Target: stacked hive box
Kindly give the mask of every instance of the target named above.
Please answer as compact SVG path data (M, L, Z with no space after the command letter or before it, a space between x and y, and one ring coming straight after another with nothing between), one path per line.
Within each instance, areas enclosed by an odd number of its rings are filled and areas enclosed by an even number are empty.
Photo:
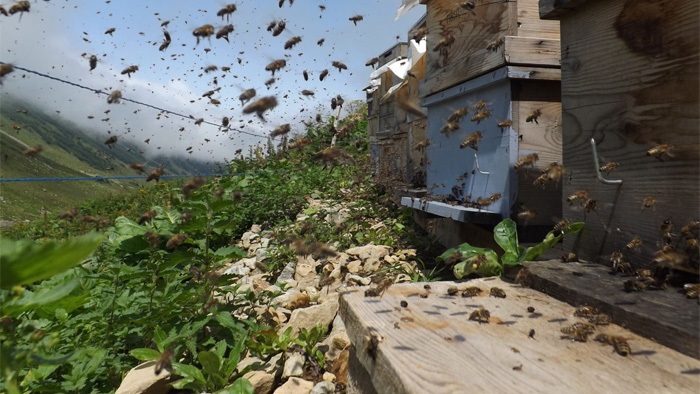
M561 163L560 62L559 27L557 21L540 21L537 0L456 2L449 0L423 0L427 7L428 38L425 79L419 83L418 92L428 110L427 136L430 143L427 149L427 181L428 201L405 198L402 203L437 215L474 223L493 223L527 209L537 213L521 223L530 225L551 225L553 216L561 216L561 180L548 182L543 188L532 184L542 170L554 162ZM539 158L532 168L516 172L513 167L520 157L535 152ZM459 122L459 128L446 131L449 115L462 108L469 111ZM472 202L493 196L494 203L475 208ZM469 148L467 139L478 131L482 139Z
M698 182L700 175L700 110L698 106L700 87L699 65L700 39L700 3L696 0L557 0L541 0L540 5L543 18L555 18L561 20L563 126L564 130L563 147L564 164L571 179L564 184L564 197L583 190L596 202L596 210L587 212L575 204L565 203L565 216L575 220L585 220L586 225L578 240L569 240L565 247L574 249L583 258L608 263L611 254L619 249L635 265L646 265L656 258L682 260L681 266L697 275L697 247L692 251L693 237L688 241L681 230L690 220L699 220L700 204ZM623 181L606 185L598 179L593 161L591 139L595 139L600 162L616 162L620 166L610 173L602 173L603 179ZM670 233L670 245L677 254L657 253L667 242L662 232ZM636 236L643 242L637 251L625 247ZM662 153L670 147L670 154Z

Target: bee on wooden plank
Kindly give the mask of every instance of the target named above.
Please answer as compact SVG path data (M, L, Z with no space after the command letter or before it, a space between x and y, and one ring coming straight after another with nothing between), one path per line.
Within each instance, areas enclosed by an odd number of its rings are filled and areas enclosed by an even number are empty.
M588 318L595 315L600 314L600 310L597 308L592 306L584 305L577 308L576 309L573 315L577 317Z
M470 320L476 321L480 323L489 323L490 316L490 312L482 307L474 311L470 314L469 319Z
M620 273L624 275L632 275L633 271L631 266L629 262L624 259L623 253L619 250L612 252L610 257L610 261L612 264L612 269L611 273Z
M528 334L528 338L530 338L534 339L535 334L535 330L533 329L531 329Z
M382 340L381 336L375 333L373 333L368 337L366 338L367 342L366 353L374 360L376 360L378 349L379 344Z
M695 220L691 220L691 221L681 228L680 232L686 239L697 238L700 236L700 222Z
M530 123L531 122L535 122L533 123L540 124L538 123L538 119L542 114L542 113L541 109L535 109L531 114L526 117L526 122Z
M692 299L698 299L700 294L700 284L696 283L692 283L694 284L685 284L683 288L683 292L684 291L687 298Z
M588 336L592 334L595 330L595 326L591 324L578 322L569 327L565 327L560 330L565 335L561 338L569 338L579 342L587 342Z
M490 290L490 295L491 297L502 298L506 298L506 294L504 290L498 287L492 287Z
M533 153L520 157L514 166L515 170L518 170L523 167L526 166L534 167L534 165L539 159L539 157L537 153Z
M680 265L685 261L685 256L673 250L672 246L666 245L662 249L655 252L653 258L652 263L665 267L672 267Z
M628 244L627 242L626 248L629 250L639 250L641 246L642 242L641 238L639 236L635 236Z
M492 41L487 44L486 49L487 50L495 52L505 43L505 39L506 38L502 37Z
M623 288L625 292L639 292L643 291L648 288L649 285L653 282L653 278L646 278L642 279L637 278L633 279L626 280L623 284Z
M620 164L616 162L607 162L605 163L599 167L599 171L608 174L615 169L619 167Z
M597 326L604 325L608 325L612 322L609 316L605 314L600 313L588 317L588 321L589 323Z
M447 290L447 294L450 296L455 296L459 291L460 290L456 287L458 286L449 286Z
M365 297L381 297L384 293L393 283L393 279L389 278L382 279L383 280L366 290L364 294Z
M672 144L658 144L646 151L647 156L653 156L658 159L661 160L663 156L667 156L671 158L675 157L672 152L676 147Z
M466 139L461 142L460 147L462 149L469 147L477 151L478 151L478 149L477 144L483 139L483 135L480 131L476 131L468 136Z
M655 210L656 198L652 196L645 196L642 202L641 210L643 211L646 209L650 208L654 210Z
M596 341L613 346L616 353L622 356L626 356L631 354L631 350L626 338L619 336L610 335L600 333L595 338Z
M573 262L577 262L578 260L576 253L570 252L566 252L568 253L564 253L561 257L562 262L567 263Z
M473 297L479 295L482 291L483 290L477 287L471 286L466 288L461 292L461 296L466 298Z

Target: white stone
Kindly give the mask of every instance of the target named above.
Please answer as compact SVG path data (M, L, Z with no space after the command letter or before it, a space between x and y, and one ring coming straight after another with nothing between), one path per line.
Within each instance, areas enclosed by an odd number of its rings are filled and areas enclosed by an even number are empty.
M245 276L249 274L251 270L250 268L246 267L243 263L239 262L233 265L224 271L223 275Z
M363 271L366 273L373 273L377 271L381 266L381 261L378 259L373 257L366 260L363 265Z
M255 394L268 394L272 393L274 386L274 376L270 374L263 371L250 371L243 375L243 378L247 379L252 384L253 388Z
M335 382L336 378L335 374L328 372L324 372L323 377L322 376L323 381L331 382Z
M239 261L239 262L244 264L247 267L251 269L251 270L256 268L256 258L251 258L244 258L240 260Z
M125 376L115 394L164 394L169 392L171 388L168 384L170 377L170 373L164 370L158 375L155 374L155 367L156 361L150 361L141 364L131 369Z
M260 263L267 259L268 257L267 248L262 247L256 251L256 262Z
M305 360L305 356L300 353L294 353L289 355L287 359L284 364L282 375L282 380L290 377L300 377L303 373L303 367Z
M331 381L324 381L317 383L312 389L310 394L333 394L335 391L335 384Z
M313 382L308 381L298 378L292 377L284 384L275 390L273 394L310 394L314 386Z
M353 248L346 250L346 253L350 255L359 257L360 259L364 261L371 258L379 259L390 253L392 247L381 245L377 245L370 244L362 246Z
M264 237L263 236L260 240L261 246L262 248L266 248L268 247L270 242L270 238Z
M395 256L391 255L387 255L385 256L384 257L384 261L390 264L394 264L398 262L400 260Z
M355 260L348 262L346 266L347 269L349 273L355 274L359 273L362 267L362 261L360 260Z
M359 276L359 275L352 274L348 274L347 276L346 274L346 281L351 282L365 286L370 284L371 282L371 278Z
M288 322L278 330L283 333L288 327L292 327L292 335L298 334L302 329L311 330L319 324L323 327L328 327L336 316L339 304L338 299L338 293L328 294L328 297L320 304L301 309L297 309L293 311Z
M261 226L257 224L253 224L251 227L250 231L254 233L260 233L262 230Z

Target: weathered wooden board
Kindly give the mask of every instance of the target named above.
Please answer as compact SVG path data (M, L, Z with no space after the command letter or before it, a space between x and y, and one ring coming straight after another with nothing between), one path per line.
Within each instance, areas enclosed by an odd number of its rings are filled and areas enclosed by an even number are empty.
M700 218L700 194L697 189L700 176L700 108L698 104L700 93L700 17L700 2L695 0L659 1L610 0L581 2L575 10L562 15L562 96L564 143L564 164L567 169L567 181L564 185L564 198L577 190L587 190L597 202L597 211L586 214L579 206L566 206L565 215L576 220L585 220L586 226L580 236L566 244L584 259L607 263L611 252L623 249L626 258L638 266L648 265L662 245L660 227L664 219L673 222L675 235L689 220ZM621 166L605 177L624 181L621 186L601 184L596 178L590 141L592 137L596 140L601 161L617 162ZM656 158L646 153L657 144L673 144L672 156ZM637 235L644 241L640 253L625 251L625 245ZM642 209L642 202L647 197L655 199L656 203L651 209ZM685 241L675 238L672 244L679 252L684 253Z
M682 294L672 288L665 291L651 291L627 293L623 291L623 282L631 278L611 275L608 269L598 264L572 263L565 264L556 261L526 262L529 274L527 281L528 286L574 305L593 305L612 317L616 324L626 327L636 333L695 358L700 358L700 309L697 304L697 300L688 299Z
M392 285L381 298L366 298L363 294L364 288L346 289L341 296L340 311L360 363L368 373L378 393L422 393L499 392L556 393L568 392L587 393L614 392L694 392L700 384L700 362L614 325L599 328L599 332L626 336L633 352L629 357L618 356L610 346L596 342L580 343L561 338L560 329L580 320L573 316L574 308L536 291L493 279L458 284L459 288L475 285L485 291L482 296L471 298L448 296L446 292L450 282L430 283L431 289L428 298L420 298L426 291L421 283ZM468 320L470 313L482 306L492 313L488 324ZM372 333L381 336L374 359L366 349ZM489 289L495 286L505 289L507 299L488 297ZM535 330L534 339L527 336L531 329ZM400 306L401 300L409 303L405 309ZM535 313L527 313L530 306L535 308Z
M474 10L467 10L452 0L434 0L427 2L427 12L426 25L428 29L427 45L427 71L426 80L419 86L419 96L424 97L461 83L507 64L540 65L558 67L560 63L559 27L556 21L539 21L536 0L525 0L506 2L488 1L476 2ZM441 41L455 40L443 49L438 48Z

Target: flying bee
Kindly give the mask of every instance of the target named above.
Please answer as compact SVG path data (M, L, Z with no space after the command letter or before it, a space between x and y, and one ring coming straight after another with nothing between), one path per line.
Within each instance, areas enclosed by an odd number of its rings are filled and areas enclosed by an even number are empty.
M276 79L274 77L267 80L266 80L265 84L268 90L276 81Z
M116 136L111 136L103 143L106 144L111 149L114 144L118 141L118 137Z
M315 93L311 90L305 89L301 91L301 94L305 96L314 96Z
M272 109L276 107L278 103L276 97L272 96L268 96L260 99L250 104L243 108L243 113L246 114L254 113L263 121L265 121L263 115L265 111Z
M379 61L380 60L376 57L373 57L373 58L366 62L365 66L369 66L373 68L373 69L377 68L374 66L377 65Z
M577 322L571 326L562 328L560 331L564 334L567 334L561 338L570 338L576 341L581 342L587 342L588 336L592 334L595 330L595 326L589 323L585 323Z
M270 138L274 139L278 136L284 135L290 132L291 130L291 125L289 124L284 124L275 128L270 134Z
M91 71L95 69L97 65L97 56L93 55L92 54L89 58L89 62L90 70Z
M322 38L318 40L317 43L318 46L322 46L324 44L325 40L326 39Z
M526 122L535 122L537 125L538 123L538 117L542 115L542 111L540 109L536 109L526 118Z
M210 90L208 91L203 94L202 93L202 97L211 98L214 94L220 90L220 88L216 88L218 89Z
M182 191L185 197L189 197L192 192L200 188L204 185L204 179L201 177L195 177L184 184L182 188Z
M655 203L656 203L656 199L652 196L647 196L643 199L642 204L642 211L645 209L650 208L654 209Z
M485 207L493 204L497 201L501 199L502 195L499 193L494 193L493 195L487 198L482 198L477 200L475 204L479 207Z
M103 33L106 34L107 34L111 36L113 32L117 31L115 30L117 29L113 27L108 29Z
M132 65L127 67L121 71L121 75L125 75L126 74L130 79L131 74L134 73L139 70L139 67L136 65Z
M460 147L462 149L469 147L473 149L478 151L478 149L477 144L483 139L483 135L480 131L476 131L468 136L466 139L461 142Z
M491 110L483 109L476 113L471 119L472 122L476 122L478 124L482 121L490 117L492 113L492 111Z
M663 240L667 245L671 243L674 235L672 232L673 230L673 223L668 219L667 219L661 224L660 229L661 236Z
M332 61L332 66L337 68L339 72L342 72L342 70L348 70L347 65L339 61Z
M219 128L226 130L228 129L230 120L229 119L227 116L224 116L222 119L221 127Z
M1 5L0 6L0 14L2 14L4 16L9 16L9 14L8 14L6 9Z
M267 29L268 32L272 32L275 28L277 24L277 22L275 19L268 24Z
M543 170L541 174L533 183L533 185L540 185L544 189L546 182L552 181L558 183L565 171L564 167L553 161L547 168Z
M473 1L466 1L459 4L460 7L469 10L473 10L475 7L475 5Z
M534 165L539 159L539 157L537 153L532 153L527 155L523 156L518 160L514 166L515 170L518 170L523 167L526 166L534 167Z
M232 24L228 24L220 28L216 33L215 37L216 39L220 39L222 38L229 42L229 34L233 32L234 28Z
M59 219L64 220L71 221L75 219L79 214L79 213L78 209L74 208L67 210L59 215L58 216Z
M145 165L140 163L132 163L128 166L132 169L139 173L143 173L145 170Z
M598 210L597 209L597 200L593 199L588 199L583 206L584 211L587 213Z
M443 57L447 55L449 47L453 45L455 41L454 36L448 32L442 32L443 37L434 45L433 50L435 52L440 52Z
M599 167L599 171L608 174L619 166L620 164L616 162L607 162L605 163Z
M572 204L577 201L582 204L587 200L588 200L590 196L588 191L584 189L581 190L577 190L572 194L567 197L567 203Z
M563 229L570 225L571 221L569 218L564 218L556 223L553 228L553 231L558 232L563 231Z
M698 299L700 294L700 284L696 283L692 283L694 284L685 284L683 288L683 290L685 293L687 298L692 299Z
M310 144L311 143L310 139L309 139L305 137L294 141L289 144L288 148L293 150L295 149L299 149Z
M28 149L24 152L25 156L29 157L33 157L37 155L41 152L43 151L43 147L40 145L36 145L33 147Z
M426 148L430 145L430 141L427 139L426 139L422 141L418 143L417 143L414 149L420 152L424 152Z
M567 263L573 262L577 262L578 260L576 253L570 252L566 252L568 253L564 253L561 257L562 262Z
M458 122L447 122L440 130L440 132L445 133L453 132L454 131L459 130L459 126L460 127Z
M218 11L216 15L221 17L223 22L225 16L227 23L229 20L229 16L237 10L237 8L235 4L227 4L222 8Z
M323 81L325 77L329 74L329 71L326 69L324 69L319 75L320 82L321 81Z
M490 42L488 44L486 47L486 50L489 50L494 52L498 50L505 42L505 38L501 37Z
M489 323L490 316L490 312L482 307L472 312L469 317L469 320L473 320L479 322L480 324L483 323Z
M163 32L164 36L164 40L159 47L159 51L164 51L168 48L171 43L171 38L170 33L166 30L164 28Z
M304 70L302 74L306 82L307 80L308 82L309 76L308 71L306 70Z
M280 70L286 66L286 60L284 59L277 59L279 60L275 60L267 65L265 68L266 71L271 71L273 78L276 71Z
M635 236L628 244L627 242L626 248L629 250L633 250L631 249L637 250L641 247L642 241L640 237L639 236Z
M157 214L158 213L154 210L150 210L142 214L137 223L141 225L147 222L151 222L153 218L155 218Z
M364 294L365 297L381 297L386 290L393 284L393 280L390 278L383 279L383 280L366 290Z
M674 251L670 246L666 245L662 249L655 252L652 262L662 267L672 267L677 266L681 264L685 261L685 256L679 253Z
M521 211L517 214L517 218L525 222L526 226L528 222L533 219L537 216L537 211L535 210L530 210L526 209Z
M665 155L671 158L675 156L672 154L672 150L676 147L672 144L658 144L646 151L647 156L653 156L658 159L661 160L664 155Z
M352 162L353 160L351 155L347 152L341 149L334 147L328 147L319 152L312 156L313 159L320 162L324 164L324 169L326 165L331 165L342 163Z
M417 42L419 42L428 34L428 30L427 27L421 27L410 32L409 34L411 38Z
M154 169L153 169L146 178L146 182L150 182L152 180L156 180L154 181L159 182L161 176L165 173L164 169L162 167Z
M466 288L462 291L461 296L465 298L473 297L479 295L482 291L480 288L472 286Z
M205 24L205 25L199 27L193 30L193 35L196 37L197 41L197 46L199 43L201 38L209 38L209 40L211 36L215 34L215 27L209 24Z
M2 83L1 78L14 71L14 67L12 64L6 63L2 63L4 64L0 64L0 84Z
M187 238L187 234L183 233L181 233L173 236L167 241L166 245L166 249L169 250L173 250L180 246Z
M455 110L451 113L447 119L448 124L449 123L457 123L468 114L469 110L468 108L464 107Z
M352 21L355 26L358 24L356 23L363 20L363 16L361 15L355 15L349 18L348 17L349 21Z
M285 42L284 49L287 50L291 49L297 44L302 41L301 37L299 36L294 36Z
M286 21L282 20L280 20L275 27L272 32L273 37L277 37L278 36L285 30L286 26Z
M504 290L500 288L496 287L492 287L490 290L490 295L491 297L502 298L506 298L506 294Z
M695 220L691 220L691 221L681 228L680 232L686 239L697 238L700 236L700 222L699 222Z

